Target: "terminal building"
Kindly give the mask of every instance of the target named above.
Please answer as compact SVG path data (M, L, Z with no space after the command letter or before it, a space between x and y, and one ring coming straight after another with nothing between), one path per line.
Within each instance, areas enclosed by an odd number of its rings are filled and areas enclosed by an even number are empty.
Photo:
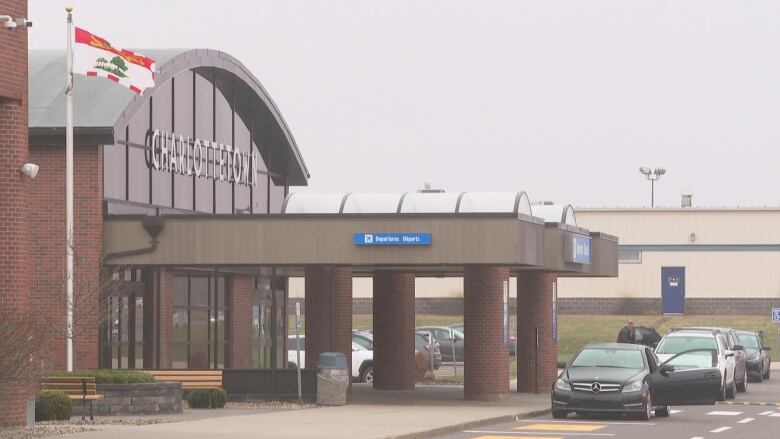
M156 86L139 96L109 81L77 76L75 83L75 184L74 369L224 369L228 393L283 394L281 387L295 375L286 362L290 277L302 278L308 375L322 352L341 352L350 358L353 305L353 278L372 278L374 335L374 389L414 389L415 277L462 277L464 286L465 360L465 399L502 399L510 392L504 325L510 278L516 279L517 298L526 313L517 317L518 343L525 355L518 363L518 392L546 391L557 375L557 283L560 278L617 276L617 237L580 227L566 217L566 207L555 207L558 217L532 208L525 193L291 194L290 187L308 185L309 171L287 123L257 78L237 59L215 50L140 50L157 61ZM4 243L0 275L8 287L0 293L3 310L31 317L45 332L33 363L48 371L65 369L65 147L65 51L29 51L29 67L3 95L2 159L10 170L1 178L3 212L18 212L0 224L13 237ZM2 402L9 410L0 416L0 425L20 422L26 397L22 390ZM22 176L19 170L26 161L41 166L35 179ZM26 59L26 35L12 46ZM12 76L3 63L3 78Z

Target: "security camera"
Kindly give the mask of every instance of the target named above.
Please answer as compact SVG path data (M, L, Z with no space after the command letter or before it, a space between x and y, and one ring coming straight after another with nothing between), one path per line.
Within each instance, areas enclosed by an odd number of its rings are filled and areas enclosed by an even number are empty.
M31 163L26 163L22 166L21 171L22 173L31 179L35 179L38 173L39 169L39 165L38 165Z

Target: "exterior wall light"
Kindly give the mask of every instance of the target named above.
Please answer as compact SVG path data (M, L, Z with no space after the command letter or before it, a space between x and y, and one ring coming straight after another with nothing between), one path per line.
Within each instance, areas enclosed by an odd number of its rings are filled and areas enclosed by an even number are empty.
M35 179L39 171L39 165L37 165L33 163L25 163L21 168L21 170L22 174L23 174L31 179Z

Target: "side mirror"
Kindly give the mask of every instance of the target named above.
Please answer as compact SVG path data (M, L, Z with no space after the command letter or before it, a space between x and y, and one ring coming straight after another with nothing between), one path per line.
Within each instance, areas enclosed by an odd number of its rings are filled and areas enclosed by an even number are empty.
M724 357L727 358L732 357L734 356L734 352L730 350L728 350L724 352Z
M733 350L744 350L744 346L742 345L734 345Z
M771 347L765 346L764 345L763 350L770 351L771 349Z
M665 376L669 376L669 372L670 373L674 371L674 366L666 364L662 365L661 365L659 370L660 370L661 375Z

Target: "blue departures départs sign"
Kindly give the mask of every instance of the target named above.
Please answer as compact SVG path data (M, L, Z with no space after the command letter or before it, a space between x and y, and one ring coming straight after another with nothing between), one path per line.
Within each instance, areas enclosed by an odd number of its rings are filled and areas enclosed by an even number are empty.
M370 246L393 245L430 245L432 242L432 233L354 233L352 242L356 245Z
M591 238L587 237L574 235L572 241L572 262L576 263L585 264L591 264Z
M775 323L780 323L780 308L772 308L772 322Z

